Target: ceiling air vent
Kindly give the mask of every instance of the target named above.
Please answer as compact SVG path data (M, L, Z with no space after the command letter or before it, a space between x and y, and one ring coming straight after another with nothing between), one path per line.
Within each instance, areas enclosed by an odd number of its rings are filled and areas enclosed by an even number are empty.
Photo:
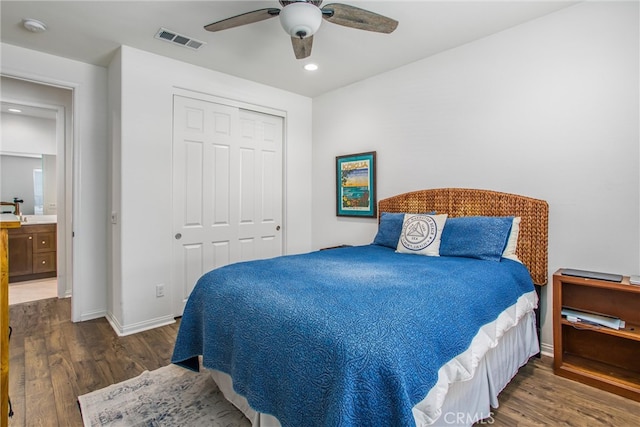
M207 43L201 41L182 35L170 30L164 28L160 28L156 33L155 38L195 50L197 50Z

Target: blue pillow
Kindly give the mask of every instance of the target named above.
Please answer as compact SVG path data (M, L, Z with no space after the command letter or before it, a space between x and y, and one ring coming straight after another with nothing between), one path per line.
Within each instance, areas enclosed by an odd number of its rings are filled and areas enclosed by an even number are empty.
M471 217L448 218L443 229L440 248L440 256L447 256L467 257L495 261L500 261L503 252L507 242L514 217L493 217L473 216Z
M390 247L396 249L402 229L404 217L404 213L394 213L382 212L380 218L380 222L377 234L374 239L373 244Z

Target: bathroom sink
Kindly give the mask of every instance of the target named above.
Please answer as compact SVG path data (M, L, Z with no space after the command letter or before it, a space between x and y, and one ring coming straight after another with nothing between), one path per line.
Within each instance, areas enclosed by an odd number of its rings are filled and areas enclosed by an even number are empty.
M27 224L44 224L57 223L57 215L23 215L23 219L22 223L23 225Z

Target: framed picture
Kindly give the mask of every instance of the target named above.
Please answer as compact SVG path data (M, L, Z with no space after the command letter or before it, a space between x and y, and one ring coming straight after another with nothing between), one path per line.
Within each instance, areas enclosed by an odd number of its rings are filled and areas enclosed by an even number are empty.
M376 151L363 153L340 156L336 156L336 173L337 191L336 195L337 207L337 216L372 217L376 217Z

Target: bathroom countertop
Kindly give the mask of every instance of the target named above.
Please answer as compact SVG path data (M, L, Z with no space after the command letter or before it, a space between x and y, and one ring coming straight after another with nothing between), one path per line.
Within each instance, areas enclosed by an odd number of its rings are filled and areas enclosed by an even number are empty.
M18 227L20 223L18 217L12 214L0 214L0 223L2 223L2 228L14 228Z
M33 224L33 225L44 224L53 224L57 223L57 215L24 215L21 223L23 226Z

